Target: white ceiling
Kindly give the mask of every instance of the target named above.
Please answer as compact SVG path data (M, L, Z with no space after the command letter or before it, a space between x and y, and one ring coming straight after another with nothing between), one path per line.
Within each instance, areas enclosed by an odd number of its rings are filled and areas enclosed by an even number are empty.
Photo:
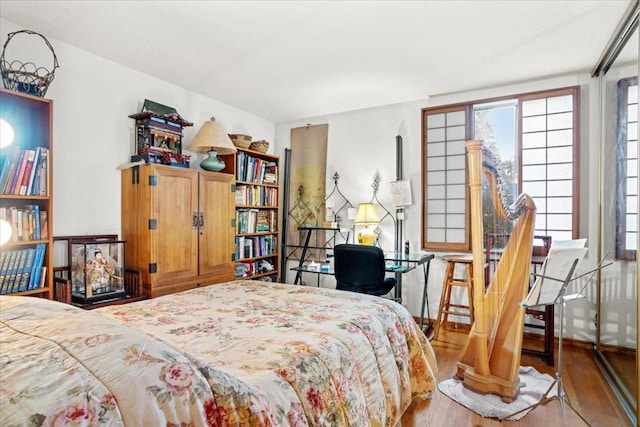
M1 0L0 16L6 20L164 80L277 122L422 99L440 94L477 89L550 77L591 71L628 6L631 0L582 1L578 0L427 1L55 1Z

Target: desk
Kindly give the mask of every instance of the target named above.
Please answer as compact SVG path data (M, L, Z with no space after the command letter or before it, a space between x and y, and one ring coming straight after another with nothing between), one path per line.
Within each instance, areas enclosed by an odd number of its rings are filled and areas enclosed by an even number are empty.
M423 267L423 290L419 325L421 329L426 335L434 325L430 320L430 316L428 304L428 279L431 259L435 258L433 254L415 253L406 254L402 252L392 251L384 252L386 264L385 271L395 274L396 284L394 288L394 299L402 304L402 281L403 275L421 266ZM333 269L326 269L312 270L303 264L310 236L313 230L335 230L330 228L324 228L312 227L306 228L300 227L299 230L307 230L307 234L301 258L297 267L290 268L292 271L296 271L296 278L293 284L298 284L303 272L321 275L334 275ZM424 319L425 306L427 311L427 318L429 321L425 326Z

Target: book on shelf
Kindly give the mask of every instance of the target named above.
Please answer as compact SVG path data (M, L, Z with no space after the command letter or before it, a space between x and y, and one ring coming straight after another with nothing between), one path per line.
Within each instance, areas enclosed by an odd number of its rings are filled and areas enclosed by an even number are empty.
M25 162L24 170L22 175L19 179L19 187L16 188L17 194L22 195L27 195L27 190L31 176L33 168L36 150L25 150Z
M44 147L37 147L34 149L27 149L23 150L17 149L5 155L0 162L2 169L0 172L0 193L8 195L29 195L44 196L49 194L48 189L49 184L47 178L49 149Z
M0 207L0 218L8 222L12 228L12 241L23 241L44 240L48 239L47 211L42 209L36 204L32 205L25 205L23 209L15 206L7 207Z
M19 264L21 252L20 250L12 250L9 261L5 270L4 278L2 286L2 294L13 293L13 285L15 278L16 272Z
M6 189L5 194L15 194L15 189L19 178L23 172L23 162L25 158L25 151L19 151L17 160L12 170L12 175Z
M28 283L28 290L37 289L44 286L44 277L46 274L46 267L43 267L46 250L46 243L39 243L36 245L36 249L33 266L32 266L30 279Z
M45 243L38 243L33 247L16 249L3 251L0 254L0 294L7 294L26 291L39 288L44 286L43 275L47 273L44 264L46 245Z
M36 248L27 248L25 257L24 262L21 266L20 270L18 274L19 278L19 282L17 286L17 292L27 291L33 267L36 250ZM18 277L15 279L18 280ZM14 287L15 290L15 284Z

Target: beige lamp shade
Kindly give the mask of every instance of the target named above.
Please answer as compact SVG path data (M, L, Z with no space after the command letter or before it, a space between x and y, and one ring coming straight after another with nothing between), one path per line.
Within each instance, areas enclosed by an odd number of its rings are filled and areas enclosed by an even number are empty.
M372 203L359 203L358 207L354 221L354 224L368 225L373 224L379 224L380 222L376 206Z
M228 135L221 125L212 116L211 120L204 123L196 134L188 148L189 151L195 152L206 153L213 150L218 154L223 155L236 153L236 149Z

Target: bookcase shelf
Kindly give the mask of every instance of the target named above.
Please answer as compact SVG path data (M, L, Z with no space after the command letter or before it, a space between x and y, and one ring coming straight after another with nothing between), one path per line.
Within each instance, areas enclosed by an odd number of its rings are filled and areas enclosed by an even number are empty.
M279 263L280 259L279 245L280 213L279 196L279 157L269 154L247 149L238 148L235 155L220 156L225 162L225 168L222 172L235 175L236 205L236 221L235 248L236 278L275 281L280 281Z
M0 117L12 126L15 136L13 143L7 147L3 148L0 154L0 218L8 222L12 229L11 239L0 248L0 293L4 294L37 296L52 299L53 295L52 218L53 203L52 190L52 142L53 102L47 99L0 88Z

